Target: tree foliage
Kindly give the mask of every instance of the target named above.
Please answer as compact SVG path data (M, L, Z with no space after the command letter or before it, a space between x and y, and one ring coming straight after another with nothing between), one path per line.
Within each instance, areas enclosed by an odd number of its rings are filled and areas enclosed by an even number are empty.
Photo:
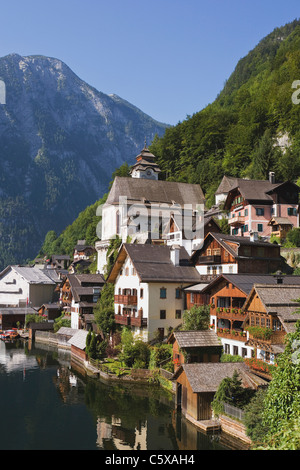
M190 330L205 330L209 328L210 320L210 309L208 305L198 306L193 306L190 310L186 310L183 315L183 322L182 329L187 331Z

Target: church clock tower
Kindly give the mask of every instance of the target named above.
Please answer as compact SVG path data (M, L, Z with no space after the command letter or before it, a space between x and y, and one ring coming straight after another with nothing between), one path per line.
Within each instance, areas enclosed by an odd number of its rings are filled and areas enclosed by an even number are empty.
M161 171L159 167L155 161L156 157L150 152L145 143L144 149L141 152L136 158L137 162L133 166L131 170L131 174L132 178L137 178L154 180L158 180L158 175Z

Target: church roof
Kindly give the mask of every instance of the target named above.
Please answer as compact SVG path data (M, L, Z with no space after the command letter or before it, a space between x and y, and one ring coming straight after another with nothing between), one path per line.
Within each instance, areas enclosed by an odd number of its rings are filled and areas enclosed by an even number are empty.
M114 181L107 199L106 204L119 204L122 197L126 197L129 203L137 202L158 203L165 203L170 205L175 204L182 206L186 204L193 205L204 204L205 200L201 185L157 180L151 180L127 177L119 177L117 176Z

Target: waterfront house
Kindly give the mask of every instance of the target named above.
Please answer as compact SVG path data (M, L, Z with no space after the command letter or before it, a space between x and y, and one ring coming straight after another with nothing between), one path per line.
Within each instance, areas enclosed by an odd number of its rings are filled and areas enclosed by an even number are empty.
M136 158L136 163L132 169L130 177L116 177L109 192L107 200L101 209L102 218L100 240L96 242L95 246L98 253L97 270L102 273L107 262L106 257L110 241L118 235L125 244L130 236L131 243L136 242L140 244L150 243L157 244L181 244L191 254L193 247L199 244L203 238L202 233L203 224L200 228L200 221L205 209L205 198L200 185L159 180L158 175L160 171L155 161L155 156L145 147ZM174 231L174 227L166 231L166 227L170 225L171 217L175 217L179 225L178 230Z
M256 232L263 237L270 237L272 233L270 221L273 217L287 219L291 225L289 227L299 227L299 194L300 188L294 183L288 181L280 183L275 183L275 174L270 171L269 180L256 180L236 179L236 184L229 191L224 205L224 209L230 212L228 222L231 228L231 235L244 235L248 236L252 232Z
M202 295L209 296L210 314L210 323L221 340L226 354L237 355L244 357L251 357L253 353L253 347L249 344L247 333L243 327L246 317L246 313L243 307L248 296L255 284L279 285L283 284L300 286L300 276L275 274L277 275L256 273L254 274L241 273L243 274L224 274L214 279L213 281L203 288Z
M222 380L227 377L232 377L235 371L237 371L242 382L243 387L255 390L264 382L250 372L249 368L244 363L218 363L202 363L184 364L179 367L173 375L172 379L176 384L175 403L177 408L180 409L185 417L196 424L203 420L211 420L212 416L212 411L211 404Z
M114 290L115 316L116 322L122 325L130 326L134 333L141 336L145 341L152 340L157 334L162 338L168 334L169 330L178 327L182 322L182 316L185 304L183 289L189 285L199 282L200 277L195 267L191 265L187 251L182 247L162 245L144 244L122 244L115 262L107 278L107 282L114 283Z
M280 255L280 247L279 245L260 240L254 236L247 237L236 236L218 233L209 233L205 238L204 242L201 248L195 251L191 257L191 260L201 276L201 280L211 280L218 275L229 273L271 273L279 270L283 271L290 270L285 261Z
M254 351L254 358L272 364L276 363L276 355L284 351L285 337L288 333L295 331L295 327L296 321L300 319L300 312L298 314L299 304L296 300L300 298L300 286L283 283L274 285L260 284L254 285L245 302L243 307L243 311L245 316L243 327L248 330L249 336L246 344L252 347Z
M29 307L38 308L44 303L49 303L55 301L55 291L57 283L53 277L51 270L43 269L33 266L27 266L13 265L5 268L0 274L0 306L5 307Z
M173 331L167 340L168 344L171 344L173 348L173 356L174 370L176 371L181 365L186 363L219 362L221 357L223 348L220 340L215 332L211 330L195 330L193 331Z
M104 277L100 274L68 274L61 288L60 301L62 309L63 310L71 314L71 327L75 329L81 329L85 327L86 324L91 325L91 315L93 315L93 310L101 294L101 291L105 282ZM87 319L84 317L88 315Z

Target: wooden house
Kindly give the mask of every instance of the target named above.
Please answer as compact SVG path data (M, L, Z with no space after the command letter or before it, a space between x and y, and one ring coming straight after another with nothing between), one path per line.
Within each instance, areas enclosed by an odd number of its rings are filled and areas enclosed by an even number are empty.
M239 374L240 378L242 382L242 386L246 388L256 389L261 385L263 381L253 375L245 364L241 363L194 363L192 364L183 364L174 374L172 380L176 381L176 390L175 399L176 407L181 410L184 416L196 424L200 421L205 420L210 420L212 417L212 411L211 404L215 394L222 380L227 377L232 377L236 370Z
M243 273L272 273L279 270L284 271L291 271L280 254L280 246L254 238L256 237L241 237L216 233L209 233L205 238L204 242L201 248L195 251L191 257L191 260L197 269L200 275L202 280L210 280L218 275L224 274Z
M272 364L276 363L276 356L281 353L284 349L285 336L289 333L295 331L295 327L296 321L300 319L300 313L296 313L300 304L295 300L300 298L300 286L284 284L277 285L256 284L252 289L247 298L243 307L245 314L244 328L248 330L249 336L247 344L251 345L255 351L254 358Z
M187 363L218 362L219 363L223 348L221 343L215 332L211 330L201 330L197 331L176 331L172 332L167 341L167 342L173 346L173 362L175 371L183 364Z
M253 353L253 348L247 341L247 332L244 330L243 325L246 318L246 313L243 307L248 296L255 284L280 285L279 283L290 284L300 287L300 276L288 275L282 276L279 272L277 275L265 274L223 274L215 279L203 289L202 295L209 295L210 315L210 320L218 336L221 338L225 353L233 355L239 355L243 357L250 357Z

